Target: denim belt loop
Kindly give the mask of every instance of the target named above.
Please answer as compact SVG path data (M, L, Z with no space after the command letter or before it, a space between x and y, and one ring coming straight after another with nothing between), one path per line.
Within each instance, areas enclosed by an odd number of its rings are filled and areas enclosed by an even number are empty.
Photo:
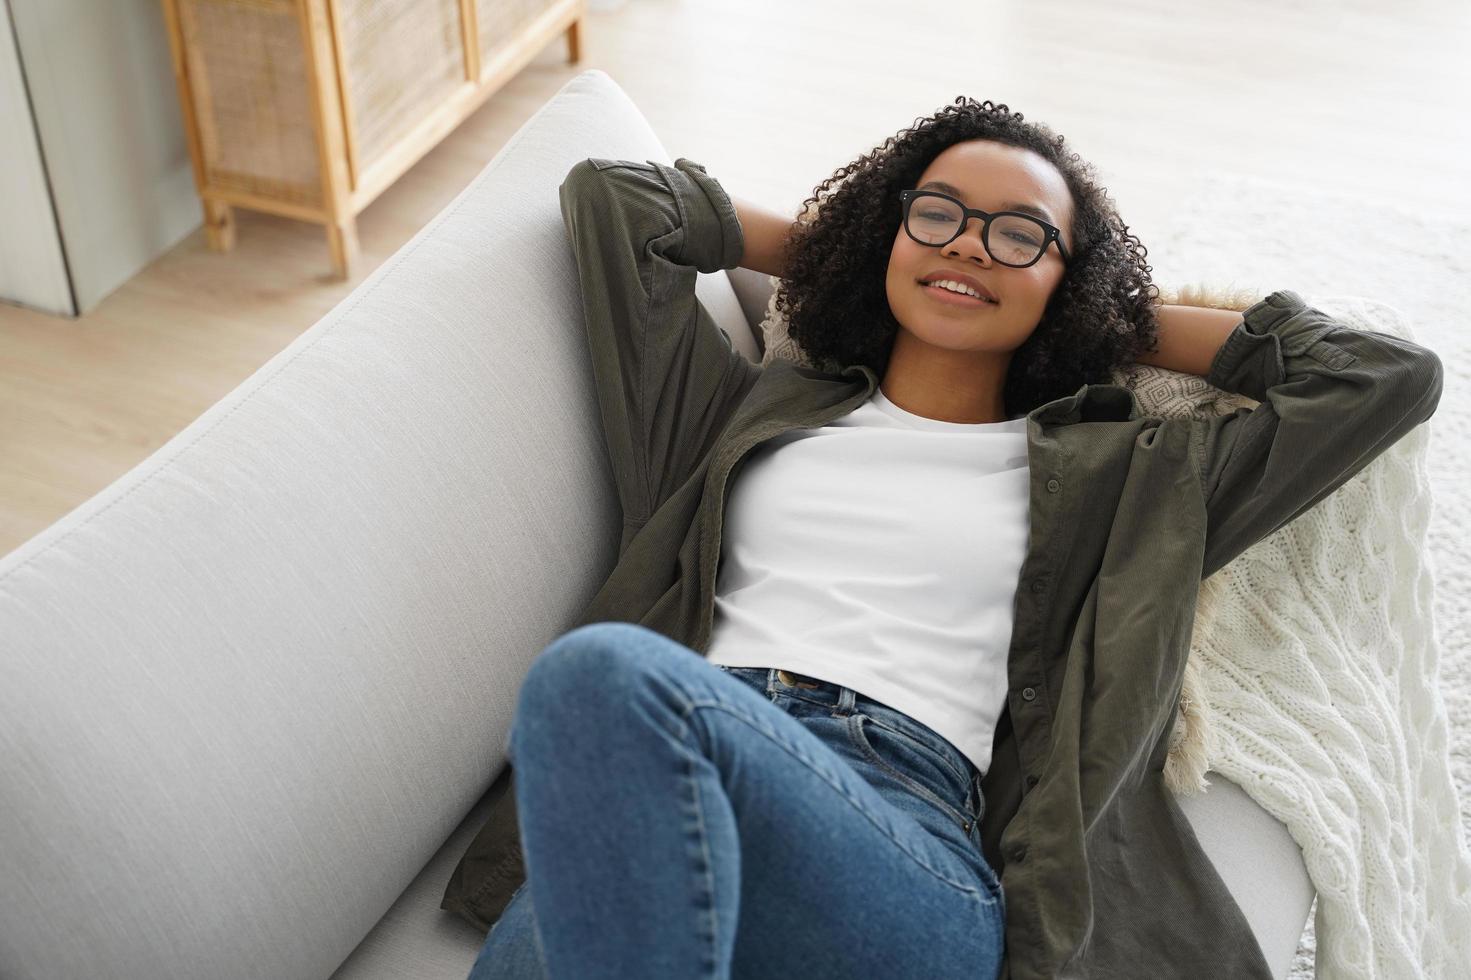
M857 693L852 689L846 686L838 685L839 699L833 710L833 716L838 717L849 717L856 706Z

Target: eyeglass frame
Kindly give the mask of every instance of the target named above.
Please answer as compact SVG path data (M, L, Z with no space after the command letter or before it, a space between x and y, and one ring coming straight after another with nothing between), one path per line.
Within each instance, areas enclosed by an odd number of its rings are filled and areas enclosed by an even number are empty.
M995 261L1009 268L1028 268L1040 261L1046 255L1048 243L1056 242L1059 255L1066 266L1070 263L1067 251L1063 243L1060 230L1037 216L1018 211L1004 211L991 213L967 207L964 203L947 194L930 190L909 189L900 191L901 207L901 225L907 236L917 243L929 247L942 248L961 237L973 216L982 219L981 241L986 253ZM989 228L993 219L1002 216L1016 216L1028 219L1040 225L1045 229L1046 237L1035 258L1021 266L1005 262L994 255L989 248ZM922 242L911 233L908 227L909 213L913 200L920 196L935 196L951 202L961 209L963 216L958 230L952 238L942 243Z

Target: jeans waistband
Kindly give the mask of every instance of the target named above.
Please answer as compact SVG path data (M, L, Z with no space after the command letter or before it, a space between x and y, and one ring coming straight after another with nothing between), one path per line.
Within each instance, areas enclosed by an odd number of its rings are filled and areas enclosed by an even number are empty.
M913 737L954 758L968 776L977 796L981 794L981 775L975 766L956 746L933 729L906 713L845 686L780 668L756 668L769 674L769 687L778 689L786 695L833 708L836 714L845 715L860 711Z

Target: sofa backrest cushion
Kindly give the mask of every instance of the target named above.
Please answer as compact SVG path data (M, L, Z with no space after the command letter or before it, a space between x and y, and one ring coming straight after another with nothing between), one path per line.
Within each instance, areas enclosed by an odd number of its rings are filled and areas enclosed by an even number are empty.
M136 468L0 562L0 975L12 980L91 976L166 978L328 977L379 919L500 772L517 690L532 659L582 612L615 562L621 523L601 430L574 263L558 207L558 184L586 156L671 160L629 97L601 70L575 76L513 136L466 190L324 318ZM749 358L760 356L726 273L699 277L698 295Z

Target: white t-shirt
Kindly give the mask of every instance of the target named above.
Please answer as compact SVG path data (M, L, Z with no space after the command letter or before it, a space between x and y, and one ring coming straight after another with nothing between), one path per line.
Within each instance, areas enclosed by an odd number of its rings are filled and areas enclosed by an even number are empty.
M925 418L899 408L877 388L871 399L847 415L817 428L791 430L760 445L747 456L728 495L708 661L734 667L777 667L852 688L925 724L956 746L984 775L989 769L993 734L1008 692L1007 669L1016 587L1029 542L1029 479L1026 418L990 423L955 423Z

